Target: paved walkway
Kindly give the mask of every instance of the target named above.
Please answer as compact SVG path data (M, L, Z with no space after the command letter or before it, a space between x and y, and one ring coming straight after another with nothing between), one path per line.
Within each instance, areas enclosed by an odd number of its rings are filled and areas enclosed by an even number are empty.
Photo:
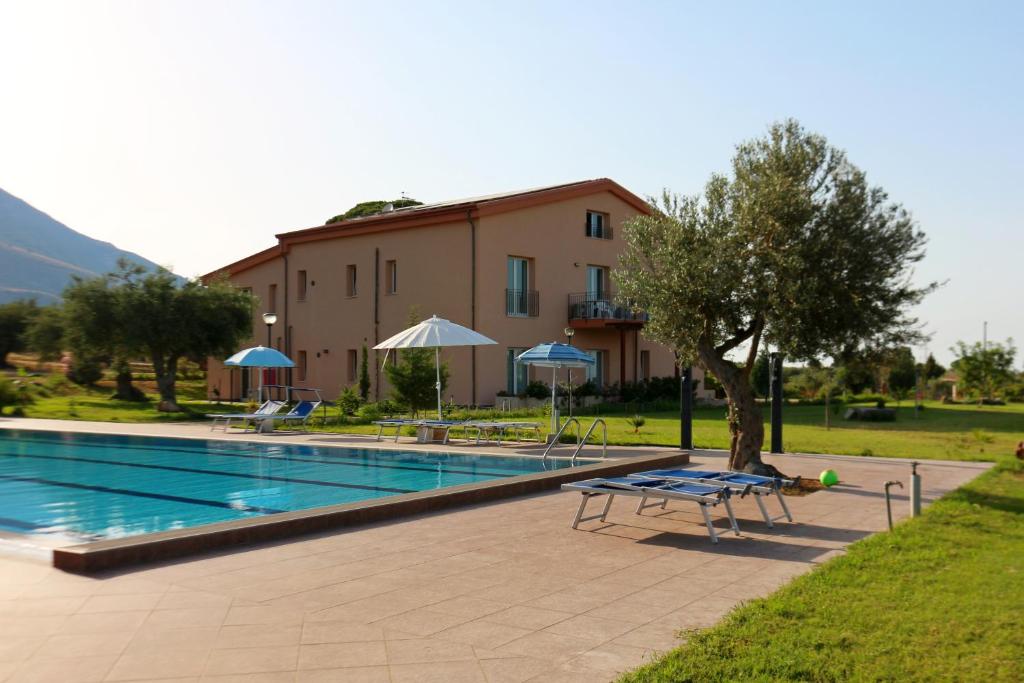
M121 681L166 679L178 681L506 681L607 680L678 644L678 629L709 626L740 601L768 594L783 583L837 554L851 542L886 527L882 482L909 477L909 462L878 459L788 455L770 459L786 473L813 476L827 465L838 469L844 484L806 497L788 499L798 523L766 530L751 499L736 506L744 534L711 546L694 507L634 515L627 499L615 504L607 523L587 522L576 532L567 525L578 503L577 494L550 493L94 578L69 575L24 558L0 557L0 681ZM929 501L976 476L987 464L928 462L919 467ZM721 453L695 453L694 464L723 467ZM907 514L906 496L896 495L895 514Z

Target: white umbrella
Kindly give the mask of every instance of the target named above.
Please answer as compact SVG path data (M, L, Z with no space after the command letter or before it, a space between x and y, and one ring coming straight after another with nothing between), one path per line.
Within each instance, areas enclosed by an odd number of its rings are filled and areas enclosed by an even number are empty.
M441 347L449 347L497 344L497 342L473 330L435 316L403 331L376 345L373 349L422 348L435 348L435 355L438 419L442 419L439 351Z

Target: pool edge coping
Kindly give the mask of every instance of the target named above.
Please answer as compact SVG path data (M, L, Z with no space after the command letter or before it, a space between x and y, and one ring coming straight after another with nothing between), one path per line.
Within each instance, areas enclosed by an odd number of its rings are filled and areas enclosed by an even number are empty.
M122 538L97 541L52 549L52 563L54 567L73 573L86 574L187 557L221 549L248 546L372 523L395 521L414 516L558 489L564 483L599 476L618 476L647 469L658 469L690 463L689 452L680 451L675 453L611 459L574 468L527 474L381 498L287 512Z

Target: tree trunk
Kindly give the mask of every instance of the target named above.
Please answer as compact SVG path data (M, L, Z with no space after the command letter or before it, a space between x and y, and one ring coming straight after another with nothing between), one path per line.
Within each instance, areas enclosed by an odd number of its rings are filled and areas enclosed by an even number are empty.
M182 412L176 401L176 377L178 358L174 355L165 360L160 356L154 354L153 363L160 400L156 410L163 412Z
M730 469L768 476L772 476L775 472L774 468L762 462L760 453L764 440L764 425L761 411L756 402L752 386L746 374L733 363L719 356L712 345L702 342L697 345L699 358L706 371L710 371L721 383L728 397L730 429L732 436L730 454Z
M116 390L113 396L114 399L129 401L145 401L145 394L134 385L130 365L127 360L119 359L115 362L116 372Z

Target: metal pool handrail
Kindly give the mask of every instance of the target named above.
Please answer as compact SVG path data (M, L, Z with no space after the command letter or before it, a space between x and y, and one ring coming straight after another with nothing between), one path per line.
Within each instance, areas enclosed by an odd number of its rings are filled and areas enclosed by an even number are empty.
M576 427L576 434L577 444L580 444L580 424L577 418L568 418L566 422L560 427L543 453L543 460L546 461L550 452L559 442L560 437L570 424L575 423Z
M598 424L602 425L603 440L602 447L602 458L606 458L607 448L607 426L605 421L600 418L596 418L590 426L580 442L572 456L571 463L575 464L577 457L594 431Z

